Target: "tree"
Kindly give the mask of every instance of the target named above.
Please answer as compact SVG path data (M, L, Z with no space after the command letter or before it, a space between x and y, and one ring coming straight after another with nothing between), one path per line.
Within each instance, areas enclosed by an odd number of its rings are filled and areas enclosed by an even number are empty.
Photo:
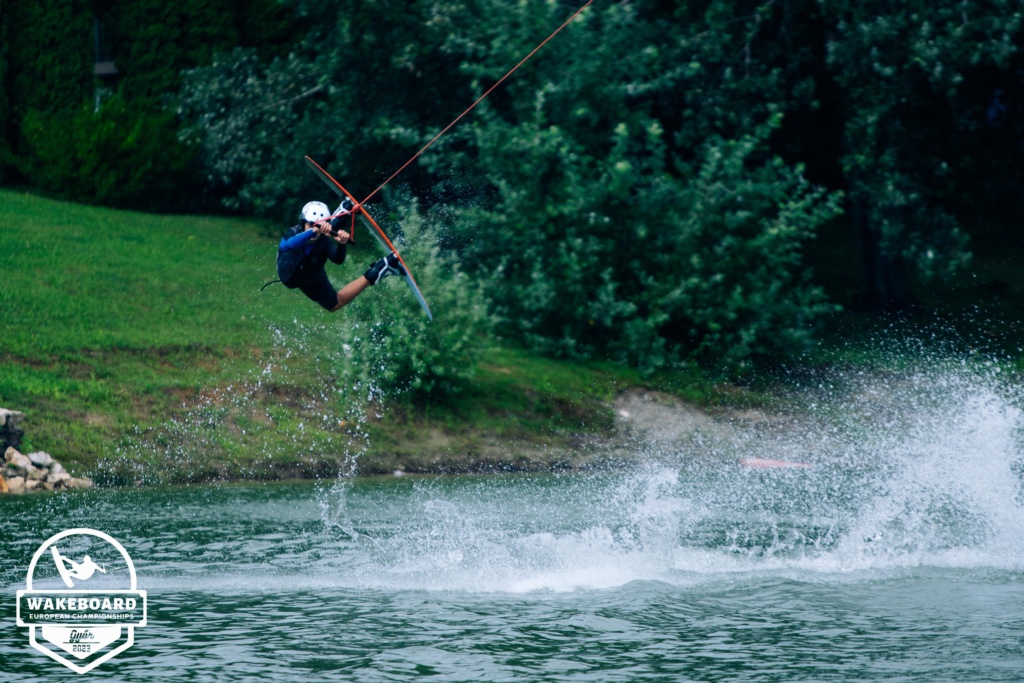
M819 0L828 25L828 64L841 92L843 119L843 166L854 224L859 233L863 255L864 297L868 304L901 307L912 302L905 266L911 264L924 279L951 274L969 262L968 237L950 206L953 170L958 163L951 137L968 132L971 124L956 115L968 72L982 65L1004 67L1018 48L1022 17L1018 4L1002 0L961 0L936 3L914 0L895 4L881 1Z
M7 32L5 48L8 59L8 80L5 84L12 109L11 114L16 125L25 112L31 110L46 112L74 112L86 99L91 99L93 71L93 21L90 4L85 0L47 0L43 2L6 2L3 10Z
M0 87L0 183L4 180L14 162L13 154L10 146L11 132L11 114L7 91L7 87ZM7 74L9 66L9 3L0 2L0 86L7 82Z
M781 112L811 107L815 84L797 67L813 61L812 51L800 48L801 17L816 6L805 0L730 3L717 0L666 7L651 0L589 9L404 174L400 182L420 196L430 225L477 279L490 279L506 332L548 352L567 356L610 355L654 368L690 355L741 373L749 358L793 351L824 307L821 292L809 286L800 260L801 246L836 209L836 201L801 180L801 170L770 154L769 137L780 130ZM298 4L313 26L299 51L265 65L251 52L239 51L186 75L181 114L191 121L190 135L203 146L210 180L221 185L231 206L277 216L317 181L304 173L300 157L307 153L363 183L396 168L573 11L563 4L535 1L514 5L495 0L466 3L418 2L399 10L378 4L354 12L347 2ZM344 107L353 98L364 106Z
M302 167L302 157L308 154L332 169L342 169L353 191L367 193L412 154L428 131L434 130L465 105L467 79L459 75L458 58L444 41L465 12L462 6L423 1L408 4L366 3L340 0L331 3L298 1L295 6L309 30L292 53L267 62L249 48L218 56L212 65L187 71L179 111L191 124L186 137L202 145L208 182L218 190L231 208L277 217L291 214L296 197L321 192L319 183ZM402 178L424 190L432 183L413 168Z
M767 140L780 127L780 112L811 96L811 88L790 88L794 74L751 56L764 46L767 56L784 49L772 3L737 8L728 3L709 3L687 23L684 34L677 27L684 10L663 16L650 4L613 6L587 17L578 29L552 45L540 83L525 76L509 86L506 97L487 103L474 119L441 143L437 155L459 156L452 162L487 190L474 205L457 210L449 241L482 273L494 272L501 284L494 290L509 332L550 353L572 356L608 355L652 368L690 356L731 373L745 373L754 359L777 358L802 347L827 306L822 292L809 284L800 251L819 225L838 214L838 199L808 185L797 168L769 154ZM488 43L502 45L519 31L515 22ZM501 72L476 64L473 71L493 81ZM553 10L530 7L531 21L546 11L551 25Z
M173 113L141 109L114 95L98 106L86 102L73 114L46 114L31 110L23 117L22 128L25 149L29 152L22 161L22 169L39 189L79 202L154 211L168 211L190 206L191 198L202 196L195 184L194 164L195 152L178 140Z
M181 69L208 63L213 54L240 44L258 43L268 54L276 53L296 28L294 12L275 0L184 0L174 3L150 0L38 0L37 2L0 2L0 143L0 178L18 172L37 188L78 201L178 210L208 208L196 199L192 178L184 175L190 155L175 138L178 123L167 109L177 95ZM112 60L117 67L116 79L102 82L94 74L95 62ZM182 186L168 189L168 185L180 181Z
M229 51L241 41L230 0L181 0L171 3L154 0L103 0L110 22L109 30L114 60L121 74L118 90L128 101L171 99L178 91L181 70L208 63L214 54Z

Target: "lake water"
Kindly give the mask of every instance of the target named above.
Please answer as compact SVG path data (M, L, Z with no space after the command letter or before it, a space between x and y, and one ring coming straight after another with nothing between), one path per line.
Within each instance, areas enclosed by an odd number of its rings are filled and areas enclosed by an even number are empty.
M786 436L754 433L730 444L710 441L673 454L657 448L625 467L590 473L360 479L298 483L88 491L0 498L0 625L0 679L20 682L69 680L76 675L28 646L28 629L15 626L15 591L24 588L31 557L49 536L77 526L100 530L120 541L134 560L139 588L148 591L148 625L136 629L133 646L82 677L114 681L403 681L1024 681L1024 511L1018 402L1004 391L971 381L952 380L880 405L867 389L854 391L841 415L824 412ZM743 457L801 460L811 467L760 469L739 464ZM81 539L63 553L79 560L91 547ZM91 549L99 565L116 565L99 544Z

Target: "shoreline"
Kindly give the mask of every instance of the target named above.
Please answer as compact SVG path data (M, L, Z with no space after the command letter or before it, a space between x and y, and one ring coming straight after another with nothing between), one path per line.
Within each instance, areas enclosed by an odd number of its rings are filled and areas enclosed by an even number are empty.
M122 457L114 461L101 460L87 474L99 488L131 488L148 486L316 481L411 476L428 476L565 473L626 468L645 462L695 457L708 450L708 444L748 439L751 433L763 432L780 419L759 409L705 409L663 391L634 388L620 392L604 409L612 414L611 427L596 434L556 434L546 439L507 438L494 434L459 435L463 451L368 451L347 455L322 455L256 460L245 463L220 459L201 461L186 457L170 467L153 467L153 463Z

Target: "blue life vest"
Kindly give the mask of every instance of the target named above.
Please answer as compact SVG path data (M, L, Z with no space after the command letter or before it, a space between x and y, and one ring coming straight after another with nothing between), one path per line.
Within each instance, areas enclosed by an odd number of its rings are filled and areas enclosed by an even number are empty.
M279 245L277 257L277 269L279 280L289 288L296 288L303 279L323 269L328 259L337 264L344 263L347 249L330 238L313 240L314 232L305 230L302 225L296 225L287 230Z

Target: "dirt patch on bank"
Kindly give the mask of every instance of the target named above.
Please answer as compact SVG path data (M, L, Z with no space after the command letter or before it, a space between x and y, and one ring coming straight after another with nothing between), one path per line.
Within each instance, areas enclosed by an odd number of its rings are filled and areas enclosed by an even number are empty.
M359 456L359 471L364 474L380 474L395 471L414 473L440 473L573 470L610 466L630 466L647 461L676 462L701 458L732 461L774 450L770 444L785 431L786 418L759 410L722 408L709 410L695 406L667 393L643 389L622 391L605 409L613 414L614 428L571 435L559 435L547 440L536 434L520 434L514 437L469 431L452 433L435 428L409 434L417 436L416 449L402 448L403 439L395 446Z
M764 410L723 408L708 410L697 407L671 395L656 391L635 389L623 392L614 400L617 442L614 447L620 455L634 459L647 458L664 459L692 458L741 459L747 457L764 457L777 452L776 444L786 435L792 436L796 424L791 416L770 413Z

